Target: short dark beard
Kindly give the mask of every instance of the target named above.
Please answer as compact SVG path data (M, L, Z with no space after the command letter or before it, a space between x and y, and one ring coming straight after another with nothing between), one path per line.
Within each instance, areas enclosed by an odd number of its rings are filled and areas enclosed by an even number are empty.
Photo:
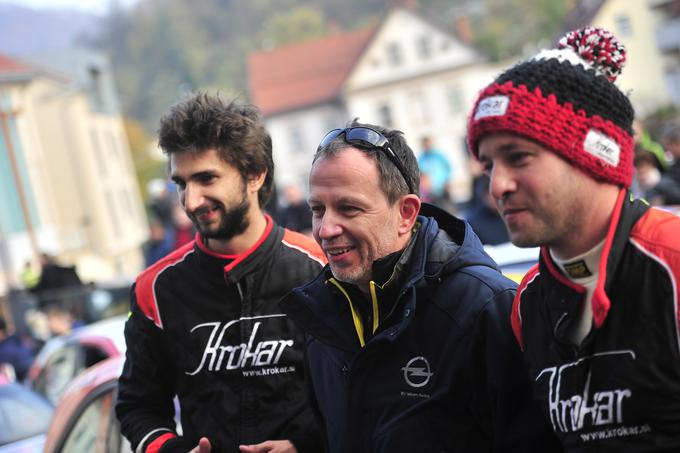
M217 230L203 235L206 239L229 240L245 231L249 227L250 223L247 217L247 214L250 208L250 202L245 196L241 203L229 211L223 210L223 218Z
M245 187L242 194L242 199L237 206L228 211L223 205L220 206L223 216L220 224L216 231L205 231L200 227L200 223L192 217L191 219L195 227L204 239L213 239L225 241L229 240L245 231L249 227L250 223L247 214L250 209L250 204Z

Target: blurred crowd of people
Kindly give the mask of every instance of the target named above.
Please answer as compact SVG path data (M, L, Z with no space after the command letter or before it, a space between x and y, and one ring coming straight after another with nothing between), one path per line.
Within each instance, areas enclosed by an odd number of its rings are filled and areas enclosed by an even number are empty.
M149 201L148 205L150 236L144 248L145 265L148 267L172 251L193 240L195 232L193 225L182 209L178 202L174 182L156 179L149 182L147 188L149 196Z
M680 204L680 118L668 122L662 127L660 135L660 142L656 142L644 128L642 122L636 121L636 144L634 162L636 173L633 189L637 196L647 199L653 205L675 205Z
M26 262L22 276L24 286L35 305L26 311L23 322L18 326L11 324L4 318L0 316L0 373L20 381L24 379L35 356L46 341L52 337L66 335L83 323L81 310L83 306L84 286L74 267L61 264L52 256L43 252L39 258L39 268L35 268L31 262Z

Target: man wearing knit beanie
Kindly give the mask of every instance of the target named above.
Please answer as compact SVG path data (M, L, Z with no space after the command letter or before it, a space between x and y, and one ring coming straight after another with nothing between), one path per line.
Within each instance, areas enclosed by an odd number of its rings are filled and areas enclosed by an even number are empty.
M490 189L513 243L521 247L541 246L539 264L528 272L518 290L511 317L513 331L524 352L535 395L566 451L680 451L680 219L632 197L628 190L632 177L634 111L627 97L613 84L625 61L625 49L611 33L601 29L587 28L568 33L554 50L546 50L504 72L480 94L468 121L468 146L490 175Z

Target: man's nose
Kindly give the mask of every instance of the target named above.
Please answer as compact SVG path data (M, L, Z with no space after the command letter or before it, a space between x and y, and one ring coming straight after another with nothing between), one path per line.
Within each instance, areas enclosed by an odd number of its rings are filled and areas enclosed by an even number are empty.
M201 207L204 203L205 199L202 192L200 188L193 185L187 184L185 188L181 197L185 211L192 212Z
M329 239L337 236L341 234L342 230L341 226L336 216L332 213L327 210L322 217L318 219L314 219L313 222L317 224L317 233L320 239Z
M495 200L500 200L510 193L516 191L517 187L516 180L511 170L502 165L494 165L490 174L490 178L489 189L491 194Z

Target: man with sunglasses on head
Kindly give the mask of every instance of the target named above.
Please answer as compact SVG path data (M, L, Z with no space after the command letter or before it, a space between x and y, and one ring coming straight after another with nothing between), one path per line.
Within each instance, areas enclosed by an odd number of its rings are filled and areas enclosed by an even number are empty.
M521 364L521 354L512 336L509 317L516 284L503 277L468 224L435 207L422 204L418 194L419 172L416 158L400 132L354 121L347 128L330 131L319 146L311 168L309 201L313 218L313 234L329 261L317 279L291 292L281 303L284 310L306 333L306 374L309 396L320 422L328 452L551 452L556 442L531 400L530 385Z
M158 261L138 276L131 292L131 312L125 328L127 348L125 365L120 378L116 410L122 430L136 452L153 453L235 453L316 453L322 448L314 417L305 400L303 355L304 335L281 311L277 303L289 290L317 276L325 260L317 244L303 235L278 227L262 209L272 193L274 177L271 140L254 107L221 100L219 96L199 93L176 105L160 120L159 145L169 157L169 174L177 186L180 203L197 229L195 240ZM173 396L179 400L182 434L175 427Z

